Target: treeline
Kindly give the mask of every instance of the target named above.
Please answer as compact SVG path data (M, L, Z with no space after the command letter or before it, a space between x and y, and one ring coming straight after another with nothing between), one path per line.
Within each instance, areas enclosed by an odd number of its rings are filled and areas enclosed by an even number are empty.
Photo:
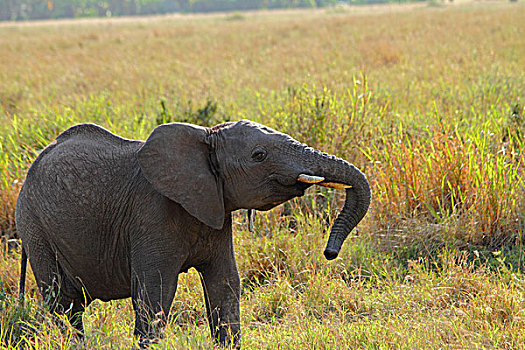
M225 11L237 11L259 9L290 8L322 7L336 4L341 2L336 0L0 0L0 20L20 20L89 17L135 15L160 14L176 12L202 12ZM347 2L356 4L386 2L392 0L355 0Z

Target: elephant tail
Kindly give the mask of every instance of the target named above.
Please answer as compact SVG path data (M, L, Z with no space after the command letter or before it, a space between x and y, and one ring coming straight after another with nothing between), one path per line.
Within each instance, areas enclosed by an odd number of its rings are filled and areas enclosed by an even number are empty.
M23 306L25 301L25 285L27 266L27 255L25 250L23 246L22 245L21 256L21 267L20 274L19 295L19 302L21 306Z

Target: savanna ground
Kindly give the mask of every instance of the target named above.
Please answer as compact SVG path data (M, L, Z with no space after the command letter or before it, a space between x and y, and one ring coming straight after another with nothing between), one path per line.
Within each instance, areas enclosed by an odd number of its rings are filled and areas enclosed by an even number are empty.
M248 118L281 130L312 146L347 159L359 166L371 181L373 196L370 212L347 241L338 259L329 263L322 255L329 227L344 197L340 192L313 188L302 198L257 216L255 233L248 232L244 213L236 214L234 228L237 259L242 280L243 348L322 349L359 348L388 349L480 348L525 349L525 294L523 236L525 225L524 165L525 161L525 9L524 3L486 2L438 6L419 5L378 7L357 11L347 8L275 13L239 13L210 16L182 16L119 20L66 21L29 25L1 25L0 30L0 227L4 238L0 261L0 343L2 348L129 348L138 342L132 337L133 317L129 300L93 303L85 315L86 339L80 342L67 322L57 325L47 313L29 272L27 306L20 309L16 297L20 263L13 217L17 194L28 166L42 148L64 129L79 122L95 122L125 137L144 139L158 123L182 120L203 125ZM200 284L195 270L182 275L165 337L150 348L169 349L209 348L215 346L209 336Z

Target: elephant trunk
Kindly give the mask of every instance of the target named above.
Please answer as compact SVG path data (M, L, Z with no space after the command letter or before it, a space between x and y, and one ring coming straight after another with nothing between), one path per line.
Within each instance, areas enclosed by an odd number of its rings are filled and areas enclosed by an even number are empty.
M369 184L364 174L354 166L346 161L331 155L308 148L306 152L310 154L313 159L314 166L310 167L313 173L306 181L299 176L298 181L313 183L324 186L334 188L346 188L346 197L344 207L337 217L331 229L330 235L324 253L326 259L331 260L337 257L344 241L352 230L362 219L365 215L369 207L371 194Z

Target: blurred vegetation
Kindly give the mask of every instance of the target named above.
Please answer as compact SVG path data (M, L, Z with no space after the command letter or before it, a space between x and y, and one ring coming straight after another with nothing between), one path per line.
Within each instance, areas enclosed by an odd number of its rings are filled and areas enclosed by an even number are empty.
M101 0L1 0L0 5L0 20L22 20L91 17L129 16L181 12L186 13L197 12L238 11L268 9L295 8L312 8L339 5L346 2L331 0ZM394 2L393 0L353 0L347 2L353 4L372 4ZM417 1L421 0L403 0L402 2Z
M525 225L525 100L525 9L522 3L492 2L488 3L447 4L438 8L420 4L307 11L293 14L239 13L187 18L166 18L0 26L0 227L3 238L0 260L0 348L132 348L133 314L129 300L92 303L85 316L86 337L81 341L66 322L54 322L41 303L32 274L28 274L29 305L21 309L16 302L19 259L13 216L16 199L27 169L40 150L66 128L80 122L95 122L126 138L145 139L158 123L182 121L206 125L247 118L269 125L321 150L341 156L360 167L371 181L373 195L370 211L333 262L327 262L322 255L329 227L344 199L340 191L312 188L303 197L256 216L255 233L248 232L244 212L234 215L234 238L242 285L243 348L305 348L338 349L344 343L349 348L483 348L524 349L525 295L523 236ZM182 275L165 337L154 348L211 348L198 274L192 270Z

